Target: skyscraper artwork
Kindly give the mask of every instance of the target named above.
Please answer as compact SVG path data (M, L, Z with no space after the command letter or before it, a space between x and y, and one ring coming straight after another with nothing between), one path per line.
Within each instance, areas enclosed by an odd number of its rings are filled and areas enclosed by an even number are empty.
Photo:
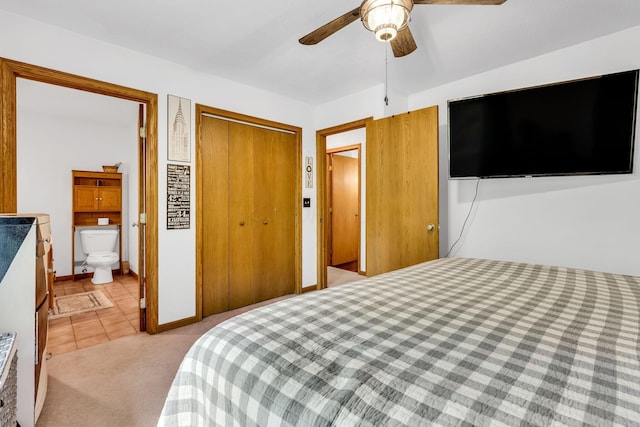
M168 142L168 161L175 161L190 162L190 153L191 149L190 140L190 115L191 111L189 99L177 97L178 96L168 95L168 130L167 134Z

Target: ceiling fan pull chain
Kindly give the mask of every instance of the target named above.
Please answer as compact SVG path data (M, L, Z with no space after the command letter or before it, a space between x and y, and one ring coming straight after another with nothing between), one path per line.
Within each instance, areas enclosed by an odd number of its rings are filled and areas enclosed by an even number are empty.
M388 93L388 45L389 44L385 43L385 94L384 101L386 106L390 105L389 104Z

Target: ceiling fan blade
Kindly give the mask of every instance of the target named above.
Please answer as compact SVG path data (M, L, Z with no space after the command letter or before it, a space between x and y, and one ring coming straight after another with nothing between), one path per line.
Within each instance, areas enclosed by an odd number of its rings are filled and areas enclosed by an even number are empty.
M300 44L311 45L316 44L358 19L360 16L360 7L358 7L350 11L313 31L299 39Z
M414 0L414 4L424 4L455 5L498 5L502 4L508 0Z
M395 38L391 40L391 46L393 51L394 57L400 57L405 56L416 50L417 46L414 38L408 26L406 28L398 33Z

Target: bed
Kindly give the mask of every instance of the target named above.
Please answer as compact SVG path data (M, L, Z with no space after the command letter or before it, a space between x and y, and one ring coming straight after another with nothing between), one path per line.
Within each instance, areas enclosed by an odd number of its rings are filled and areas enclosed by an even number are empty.
M328 426L441 425L445 426L584 425L640 425L640 277L547 266L479 259L449 258L432 261L350 284L298 296L241 314L216 326L202 336L187 353L170 388L158 425L163 426Z

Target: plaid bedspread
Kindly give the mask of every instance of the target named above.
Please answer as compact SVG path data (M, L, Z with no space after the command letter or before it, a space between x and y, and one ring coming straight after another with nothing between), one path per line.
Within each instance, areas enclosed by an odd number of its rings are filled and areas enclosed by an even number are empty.
M640 278L564 268L485 260L442 259L335 288L305 294L239 315L213 328L196 342L184 359L168 395L158 424L162 426L235 426L270 425L329 426L442 425L446 426L583 425L640 425Z

